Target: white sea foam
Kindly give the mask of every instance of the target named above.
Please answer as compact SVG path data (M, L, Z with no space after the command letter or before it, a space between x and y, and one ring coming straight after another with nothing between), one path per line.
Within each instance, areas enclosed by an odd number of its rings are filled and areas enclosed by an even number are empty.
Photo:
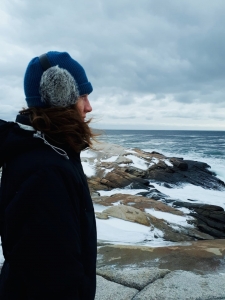
M225 167L223 162L219 163L216 163L218 164L212 163L211 169L210 170L216 173L217 177L221 180L225 182Z

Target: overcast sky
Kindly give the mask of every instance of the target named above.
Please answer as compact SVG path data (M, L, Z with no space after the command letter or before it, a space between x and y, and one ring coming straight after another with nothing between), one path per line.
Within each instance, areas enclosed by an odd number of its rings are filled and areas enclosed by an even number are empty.
M85 0L80 1L72 0L1 0L0 17L0 52L0 119L14 120L17 111L26 105L23 90L23 77L27 64L34 57L51 50L66 51L85 68L88 78L95 89L89 98L93 108L92 115L95 119L93 127L108 129L162 129L225 130L225 0Z

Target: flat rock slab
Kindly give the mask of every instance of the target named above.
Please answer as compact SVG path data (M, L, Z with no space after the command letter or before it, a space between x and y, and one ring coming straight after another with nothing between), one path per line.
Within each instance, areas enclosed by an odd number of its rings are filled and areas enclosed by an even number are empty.
M106 206L112 206L114 202L119 202L124 205L128 205L141 210L141 211L145 211L146 208L150 208L159 211L171 213L177 215L183 216L184 214L183 212L156 200L142 196L138 195L120 194L115 194L111 196L104 196L94 197L93 200L94 203L99 204Z
M133 288L125 287L124 286L107 280L100 276L97 276L97 284L95 300L128 300L133 299L133 298L137 293L139 291Z
M140 290L141 290L149 284L160 278L162 278L171 271L166 269L150 268L128 268L120 269L111 267L111 268L107 267L103 267L99 269L97 269L97 274L100 275L106 279L123 285L128 287L133 288Z
M145 213L140 210L133 207L123 205L120 205L116 206L110 207L103 211L103 214L116 218L123 219L121 220L129 221L144 225L149 227L150 226L150 222L148 218L146 213ZM96 215L97 218L100 215Z
M151 284L150 284L135 296L133 300L172 300L176 299L183 300L204 300L221 299L225 299L225 274L211 275L197 275L191 272L183 271L176 271L170 273L163 278L158 280Z
M198 241L182 244L184 245L177 245L165 247L160 247L156 248L140 246L116 245L108 245L98 248L98 268L102 266L111 265L118 268L126 267L130 265L137 267L153 267L161 269L168 269L173 271L177 270L194 271L195 273L206 274L220 272L225 274L225 266L224 262L225 256L225 239L217 239L219 240L202 241Z

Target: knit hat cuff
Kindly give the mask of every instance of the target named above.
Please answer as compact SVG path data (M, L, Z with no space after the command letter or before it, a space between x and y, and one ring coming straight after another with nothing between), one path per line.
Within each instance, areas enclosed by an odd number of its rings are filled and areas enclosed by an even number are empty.
M45 104L42 100L41 102L41 97L39 96L36 96L32 97L27 97L25 98L28 104L28 107L47 107L46 102Z
M93 88L90 82L88 82L83 84L82 84L78 86L80 96L87 94L90 94L93 90Z

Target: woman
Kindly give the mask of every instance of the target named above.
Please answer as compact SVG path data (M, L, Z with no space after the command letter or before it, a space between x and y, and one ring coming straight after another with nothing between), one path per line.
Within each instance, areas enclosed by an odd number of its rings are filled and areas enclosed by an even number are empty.
M89 127L89 121L85 121L86 114L92 110L88 97L93 89L81 65L70 57L69 53L52 51L39 57L32 59L27 68L24 79L24 89L28 108L21 111L14 122L0 121L0 167L2 166L2 176L0 192L0 230L3 252L5 258L0 277L0 300L32 299L94 299L96 283L96 230L95 219L92 202L80 159L80 151L91 145L92 133Z

